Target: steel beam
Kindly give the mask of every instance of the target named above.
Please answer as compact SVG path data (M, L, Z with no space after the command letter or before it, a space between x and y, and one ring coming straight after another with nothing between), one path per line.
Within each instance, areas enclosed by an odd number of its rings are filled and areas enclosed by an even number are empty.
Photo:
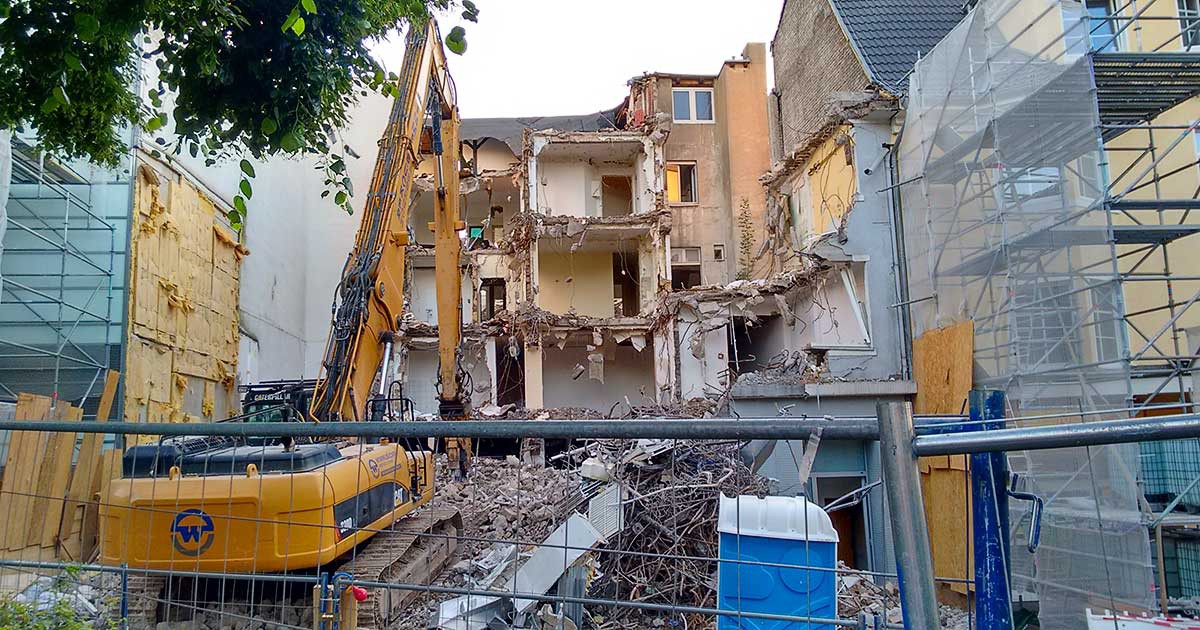
M914 439L913 450L921 456L1046 449L1180 439L1200 437L1200 414L1183 414L1176 416L1166 416L1045 426L1013 428L973 433L922 436ZM1009 420L1017 423L1019 417Z
M906 402L877 404L881 459L888 508L890 512L904 627L911 630L940 628L930 542L924 507L917 456L912 449L914 430L910 404Z

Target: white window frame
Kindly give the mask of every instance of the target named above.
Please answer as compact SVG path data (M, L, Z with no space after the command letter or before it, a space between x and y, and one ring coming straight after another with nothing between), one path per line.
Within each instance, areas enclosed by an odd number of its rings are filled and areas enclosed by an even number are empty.
M680 124L715 124L715 100L714 89L710 87L672 87L672 117L674 122ZM707 92L710 96L710 109L712 114L712 118L705 120L696 118L696 94L699 92ZM689 118L685 119L679 118L674 110L675 96L677 92L686 92L689 96Z
M1200 24L1200 3L1195 0L1177 0L1176 5L1176 9L1179 20L1182 33L1180 37L1180 45L1183 50L1189 52L1194 48L1200 46L1200 41L1193 41L1189 44L1189 29L1192 33L1196 33L1196 29ZM1200 35L1193 35L1191 39L1196 40L1200 40Z
M671 267L699 267L703 262L703 252L701 247L690 246L686 247L670 247L671 259ZM690 261L686 260L688 253L695 253L695 261Z

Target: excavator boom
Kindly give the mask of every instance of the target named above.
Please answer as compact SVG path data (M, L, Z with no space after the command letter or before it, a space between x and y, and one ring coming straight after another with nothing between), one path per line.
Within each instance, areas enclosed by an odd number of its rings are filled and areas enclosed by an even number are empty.
M455 95L436 21L430 20L424 28L413 28L408 35L405 56L397 83L398 89L379 150L355 245L347 260L334 300L333 321L309 415L315 421L381 419L391 381L388 367L396 330L400 327L404 301L404 279L410 203L425 138L437 166L437 197L435 204L437 285L443 396L458 400L456 362L461 316L461 278L458 268L461 245L458 239L459 121ZM372 389L379 373L378 389ZM422 134L429 123L429 135Z

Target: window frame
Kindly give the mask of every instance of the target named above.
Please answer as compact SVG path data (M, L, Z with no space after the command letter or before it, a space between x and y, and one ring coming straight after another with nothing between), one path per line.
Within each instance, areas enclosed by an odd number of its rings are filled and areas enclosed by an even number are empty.
M1119 25L1108 17L1116 14L1112 0L1082 0L1082 15L1070 15L1063 12L1064 42L1068 52L1086 41L1088 51L1103 52L1121 52L1124 48L1124 33L1117 33ZM1094 14L1094 9L1103 9L1106 28L1104 32L1093 32L1100 17ZM1107 43L1102 47L1097 49L1097 43ZM1085 26L1080 31L1079 22L1083 22ZM1181 3L1187 0L1176 0Z
M710 87L680 87L672 86L672 118L674 123L681 124L715 124L715 99L714 88ZM689 117L685 119L679 118L675 109L675 94L683 92L688 93L689 113ZM709 94L709 108L711 116L709 119L701 119L697 118L697 101L696 94L702 92Z
M700 204L698 186L698 164L694 161L667 161L665 165L665 170L669 170L673 166L679 167L683 166L687 166L691 167L691 181L692 201L683 200L682 170L680 170L680 201L671 201L669 197L669 188L664 181L664 195L669 206L697 206Z
M1196 0L1176 0L1176 10L1181 32L1180 44L1183 51L1190 52L1193 48L1200 47L1200 3ZM1187 4L1196 4L1195 8L1188 7Z

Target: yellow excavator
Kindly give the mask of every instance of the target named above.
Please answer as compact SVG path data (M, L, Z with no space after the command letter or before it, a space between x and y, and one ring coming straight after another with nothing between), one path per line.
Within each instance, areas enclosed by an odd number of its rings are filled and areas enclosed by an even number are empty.
M169 571L241 574L332 575L379 582L428 583L453 556L462 522L456 510L429 510L404 519L432 498L435 473L433 452L384 440L370 444L355 440L288 440L175 437L126 449L121 474L100 502L100 562L130 568L124 614L135 625L153 625L163 613L160 601L171 602ZM434 225L440 360L440 412L445 420L465 416L458 355L461 333L461 298L459 193L460 159L456 97L436 21L410 28L395 98L379 150L358 233L335 296L333 321L319 380L304 382L277 382L250 387L244 415L226 421L359 421L395 419L391 357L404 312L404 280L410 206L419 162L432 159L436 185ZM367 600L356 606L358 627L385 628L415 592L354 592ZM469 439L447 439L448 462L463 476L471 456Z

